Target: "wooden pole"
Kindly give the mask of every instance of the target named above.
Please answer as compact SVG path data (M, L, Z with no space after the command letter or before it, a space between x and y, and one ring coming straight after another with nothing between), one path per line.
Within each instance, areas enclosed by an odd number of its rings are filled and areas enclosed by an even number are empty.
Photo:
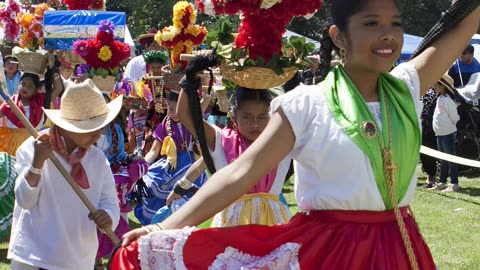
M49 154L49 158L55 166L60 172L74 191L92 214L97 211L95 207L89 200L75 181L52 152ZM0 94L10 107L16 116L22 123L27 129L34 138L38 138L39 134L29 121L27 120L25 116L16 105L10 98L9 96L4 93L3 88L0 87ZM105 232L109 237L116 246L120 241L114 233L111 228L106 228Z

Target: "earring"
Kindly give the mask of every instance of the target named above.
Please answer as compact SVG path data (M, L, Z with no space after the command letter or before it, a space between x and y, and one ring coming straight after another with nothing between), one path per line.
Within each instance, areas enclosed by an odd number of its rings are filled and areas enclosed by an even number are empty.
M344 48L340 48L339 50L340 58L340 63L342 66L343 68L345 65L346 50Z

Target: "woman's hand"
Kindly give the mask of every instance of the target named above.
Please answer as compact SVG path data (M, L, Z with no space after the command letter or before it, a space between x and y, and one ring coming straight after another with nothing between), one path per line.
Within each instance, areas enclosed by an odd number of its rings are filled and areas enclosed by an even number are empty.
M130 242L134 241L140 237L149 233L142 227L140 227L124 234L122 243L122 247L123 247L127 246Z
M172 190L168 196L166 201L166 205L171 205L172 202L177 199L180 199L181 197L180 195L176 193Z

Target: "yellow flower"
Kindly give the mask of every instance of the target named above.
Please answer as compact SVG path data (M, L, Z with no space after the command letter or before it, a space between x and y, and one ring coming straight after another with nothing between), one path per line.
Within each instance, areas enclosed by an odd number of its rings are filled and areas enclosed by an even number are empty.
M176 36L181 33L181 30L182 29L170 26L168 27L163 29L160 38L161 36L161 40L165 42L166 41L170 41L174 39L175 37Z
M47 4L43 3L40 4L36 6L38 7L36 7L34 12L36 16L43 17L45 12L45 11L52 10Z
M21 48L28 48L32 46L33 46L33 40L29 34L27 33L29 32L23 32L20 37L19 44Z
M34 20L34 16L33 14L25 13L21 13L17 15L16 21L19 25L20 24L21 27L25 29L28 29L30 25L33 21Z
M155 34L154 39L158 44L162 45L162 31L157 31L156 36Z
M109 47L105 45L105 46L102 47L97 55L99 59L105 62L109 61L110 60L112 56L112 52Z
M189 24L187 28L186 28L184 32L187 34L190 34L195 37L200 33L200 29L198 25L190 24Z

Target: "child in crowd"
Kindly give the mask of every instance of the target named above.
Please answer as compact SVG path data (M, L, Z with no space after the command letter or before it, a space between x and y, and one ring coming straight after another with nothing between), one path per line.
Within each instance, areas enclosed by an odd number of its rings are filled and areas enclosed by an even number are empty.
M269 120L269 111L271 99L270 93L265 90L257 90L238 87L232 96L230 104L233 125L233 129L227 128L221 129L204 121L204 125L207 143L211 152L216 169L222 169L235 160L252 144L265 128ZM290 219L291 214L287 205L280 196L284 182L290 163L290 159L286 158L264 176L244 195L225 209L214 216L211 227L223 227L248 224L258 224L269 225L285 223ZM188 104L182 102L178 107L182 123L192 132L195 132L192 120L189 116ZM185 187L191 187L189 174L175 184L175 191L181 195L185 194Z
M20 81L18 85L18 93L14 94L11 99L25 115L32 125L38 130L42 129L45 121L45 116L42 110L42 107L49 108L49 102L47 96L54 98L60 94L63 90L63 84L57 68L55 66L55 55L53 53L49 54L48 67L45 76L46 81L52 82L52 84L45 84L46 93L41 91L42 85L39 75L26 72L20 77ZM0 119L5 116L4 120L0 125L0 150L7 152L11 155L15 155L16 150L30 134L25 130L23 125L13 112L8 104L5 102L0 105Z
M18 69L18 62L17 58L12 56L13 55L8 55L4 57L5 78L6 84L6 93L10 96L17 94L19 90L18 86L20 82L21 73Z
M456 129L456 124L460 119L457 108L458 106L453 87L454 80L448 75L446 74L433 86L438 95L437 103L434 112L432 125L437 139L437 147L439 151L454 155L456 154L455 148L457 128ZM429 190L440 190L443 192L455 192L459 190L458 179L458 169L457 164L443 160L440 160L440 178L438 183ZM448 187L446 184L448 175L450 177L451 181Z
M115 121L108 124L105 129L105 134L101 136L97 143L97 147L103 151L107 158L115 181L115 185L119 202L120 214L119 222L114 232L119 239L130 230L128 215L132 210L128 197L133 190L137 182L148 171L148 163L141 158L132 154L127 155L124 148L125 142L125 138L121 122L125 122L122 117L122 112L120 112ZM110 254L114 247L113 243L108 236L99 231L98 232L99 247L95 264L96 269L103 269L103 264L102 259ZM110 98L104 95L106 101L109 102Z
M168 95L167 102L168 106L167 111L167 116L156 129L153 136L155 140L150 151L146 154L145 159L150 165L148 172L143 179L151 194L151 198L142 198L142 202L137 205L135 211L135 215L142 224L150 224L151 219L159 209L165 206L167 197L172 190L173 186L186 172L191 165L195 162L195 158L193 150L194 145L192 137L185 126L179 122L175 112L179 94L172 90ZM206 180L206 175L202 174L192 181L201 186ZM158 156L163 157L157 161Z
M15 186L15 203L13 223L7 258L11 260L11 269L93 269L98 246L97 229L116 228L119 218L119 208L114 179L107 160L103 152L93 145L99 138L103 127L113 120L121 109L122 103L121 97L107 104L95 84L89 79L82 83L73 85L64 92L59 110L43 110L54 125L49 130L42 133L37 139L29 138L17 151L15 168L18 173ZM69 172L97 211L91 214L58 170L48 158L53 152L65 169Z

